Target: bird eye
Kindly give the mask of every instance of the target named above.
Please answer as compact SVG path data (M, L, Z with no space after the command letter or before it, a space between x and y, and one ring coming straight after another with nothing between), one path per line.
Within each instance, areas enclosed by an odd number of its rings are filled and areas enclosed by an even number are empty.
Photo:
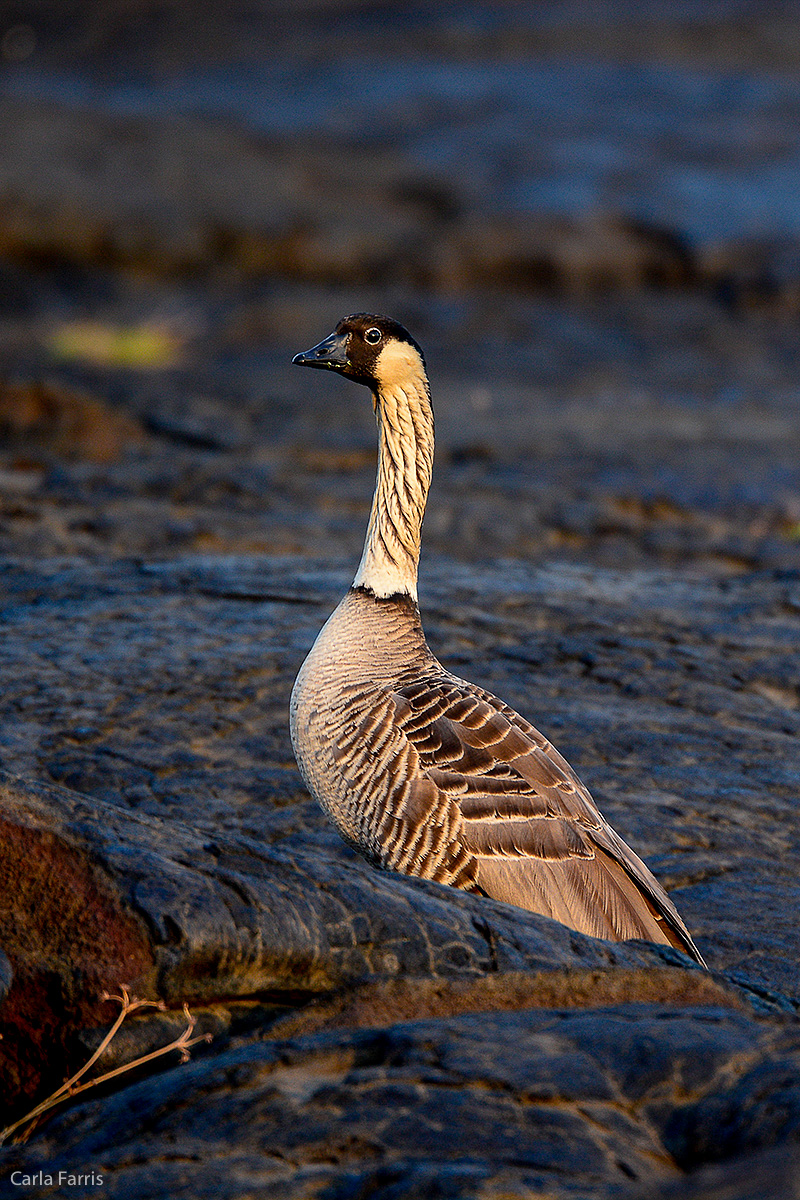
M364 336L366 341L371 344L377 344L381 339L382 335L380 330L376 327L372 327L366 331Z

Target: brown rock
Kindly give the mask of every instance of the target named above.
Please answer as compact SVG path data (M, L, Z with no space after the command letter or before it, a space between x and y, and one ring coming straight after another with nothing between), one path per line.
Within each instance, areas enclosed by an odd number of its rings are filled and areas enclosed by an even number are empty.
M123 983L142 982L154 962L143 924L124 903L105 869L88 858L77 839L65 837L29 809L23 812L16 803L13 784L3 787L0 825L0 918L5 948L13 969L13 981L0 1012L0 1068L4 1081L3 1098L5 1106L63 1081L77 1030L106 1020L110 1011L101 994Z

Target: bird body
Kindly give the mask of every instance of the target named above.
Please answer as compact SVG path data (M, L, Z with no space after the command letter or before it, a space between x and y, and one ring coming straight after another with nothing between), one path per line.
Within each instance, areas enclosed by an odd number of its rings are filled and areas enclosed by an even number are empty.
M289 710L293 747L305 782L345 838L375 865L481 893L554 918L585 933L614 940L640 938L670 944L703 962L681 917L657 880L601 815L584 785L547 739L508 706L484 690L447 672L427 647L416 599L421 530L433 459L433 417L423 353L404 328L387 318L355 313L318 346L294 359L299 364L331 368L371 388L379 429L378 474L364 551L351 589L323 627L296 679Z

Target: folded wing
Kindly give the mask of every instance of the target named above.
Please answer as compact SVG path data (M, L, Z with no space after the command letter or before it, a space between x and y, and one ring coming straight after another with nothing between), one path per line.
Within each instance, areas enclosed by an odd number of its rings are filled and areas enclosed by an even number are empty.
M457 840L475 862L474 885L489 896L548 916L591 936L620 940L639 938L673 945L703 962L685 925L663 888L644 864L607 823L575 773L542 734L494 696L439 669L394 690L394 722L418 757L418 787L434 785L439 812L445 798L457 805L461 818Z

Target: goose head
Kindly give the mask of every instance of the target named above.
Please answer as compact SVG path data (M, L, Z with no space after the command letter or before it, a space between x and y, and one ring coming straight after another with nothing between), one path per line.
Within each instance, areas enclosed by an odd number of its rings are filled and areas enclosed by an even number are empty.
M334 370L350 379L368 386L377 394L425 376L425 365L422 350L404 326L389 317L364 313L356 313L341 320L331 334L310 350L294 355L293 364Z

